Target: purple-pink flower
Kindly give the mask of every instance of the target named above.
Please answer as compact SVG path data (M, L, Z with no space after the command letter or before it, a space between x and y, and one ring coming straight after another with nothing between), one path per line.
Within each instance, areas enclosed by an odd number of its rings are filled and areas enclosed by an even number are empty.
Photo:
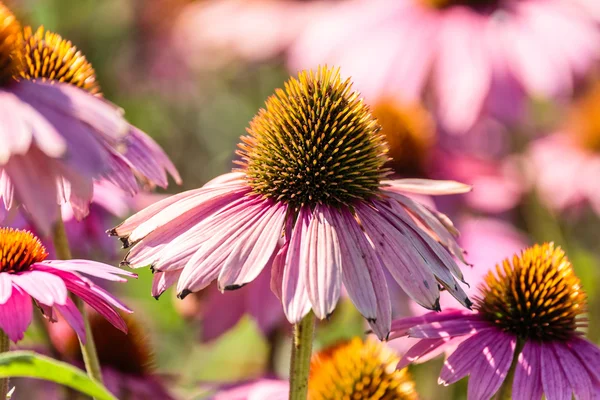
M356 92L352 92L349 80L342 81L337 70L322 68L315 72L304 72L276 92L251 123L240 147L241 170L220 176L202 188L181 193L159 202L134 215L112 230L130 250L123 263L135 267L151 266L155 274L152 295L157 296L176 283L179 298L203 289L216 279L221 291L238 289L256 279L266 267L271 270L271 288L281 301L288 320L295 324L312 310L321 320L332 313L339 298L343 284L350 298L381 338L386 337L391 322L389 293L383 273L386 268L404 291L418 303L429 309L439 309L439 284L445 288L467 307L471 304L458 282L463 276L452 255L462 258L462 252L455 240L456 230L446 216L429 209L405 195L412 193L437 195L467 192L471 187L452 181L434 181L414 179L386 180L386 144L377 124Z
M452 343L456 337L463 340L446 360L438 381L447 386L469 375L468 400L487 400L501 390L504 399L512 386L512 398L516 400L538 399L542 397L563 399L572 398L591 399L600 392L600 348L583 338L579 328L586 325L586 320L580 316L586 312L586 295L570 263L561 249L550 243L529 248L511 260L507 259L488 274L475 301L475 311L451 310L393 321L391 338L406 336L421 339L405 354L398 367L402 367ZM513 382L503 382L515 372Z
M136 277L135 274L101 263L84 260L46 260L47 254L39 239L29 232L3 227L0 231L0 327L13 342L21 340L32 319L32 299L50 321L55 321L57 315L61 315L77 333L81 340L85 342L85 330L83 318L73 301L69 296L69 292L81 299L117 328L126 332L127 328L124 321L115 309L130 313L129 309L109 293L91 281L85 275L101 280L114 281L125 281L124 277Z
M351 75L359 88L369 101L384 96L395 96L408 102L416 98L434 99L434 108L443 128L451 132L464 132L470 129L485 115L513 122L522 116L528 96L556 97L571 94L577 81L589 71L600 54L600 32L597 19L600 8L591 1L577 0L499 0L482 2L473 0L350 0L314 19L291 51L290 64L292 69L311 68L321 63L338 64Z
M177 172L167 157L153 140L124 120L121 110L93 93L98 93L93 68L71 43L52 33L40 29L34 33L27 27L22 33L20 24L6 7L0 2L0 150L0 194L6 209L22 204L39 230L46 235L59 216L59 204L69 203L76 217L80 219L87 215L93 192L93 180L103 178L108 179L124 190L135 194L140 184L167 186L166 170L178 181Z

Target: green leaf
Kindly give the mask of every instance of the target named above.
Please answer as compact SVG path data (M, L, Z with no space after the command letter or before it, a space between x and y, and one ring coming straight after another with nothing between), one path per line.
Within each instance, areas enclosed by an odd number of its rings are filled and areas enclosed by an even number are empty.
M57 383L71 388L99 400L116 400L116 397L111 394L99 383L91 378L83 371L67 363L61 362L45 356L29 351L14 351L0 354L0 378L19 377L24 377L41 379Z

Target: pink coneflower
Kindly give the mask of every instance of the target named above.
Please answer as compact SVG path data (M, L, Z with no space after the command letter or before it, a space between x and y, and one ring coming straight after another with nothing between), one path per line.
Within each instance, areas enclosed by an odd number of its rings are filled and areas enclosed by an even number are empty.
M30 28L21 31L20 24L6 7L0 2L0 194L7 210L16 204L23 204L40 231L47 234L59 215L58 205L69 202L77 218L85 217L93 192L93 180L105 177L132 194L138 190L138 179L144 184L165 186L167 182L166 169L178 180L177 174L169 160L155 142L123 119L121 110L99 97L93 68L71 43L52 33L39 30L34 33Z
M448 218L430 210L401 193L448 194L468 191L469 187L456 182L417 180L385 180L386 144L375 120L356 92L352 92L350 80L342 81L337 70L322 68L315 73L305 72L287 82L284 90L278 89L250 124L249 135L242 138L240 170L220 176L202 188L178 194L155 204L128 219L110 232L120 237L126 247L133 246L123 263L136 267L150 266L155 273L153 295L157 296L176 282L179 298L200 290L217 280L220 291L237 289L254 280L264 268L271 268L271 288L280 298L288 320L295 324L312 310L321 320L332 313L340 295L342 283L359 311L371 322L380 337L387 336L390 320L390 302L382 268L387 268L405 291L421 305L430 309L439 309L439 284L448 289L463 305L471 304L453 276L463 278L451 254L463 256L453 237L456 232Z
M118 399L139 400L152 399L169 400L173 398L169 393L155 367L155 358L147 333L141 324L129 315L124 318L127 328L126 334L117 329L99 314L93 312L90 316L90 326L97 350L103 378L104 384ZM49 327L50 337L55 347L63 359L82 366L83 361L77 336L63 323L56 323Z
M485 115L513 122L523 113L527 96L553 97L571 93L576 80L584 75L598 58L600 50L600 33L597 23L580 0L355 0L346 2L315 20L291 51L290 64L293 69L308 68L326 62L339 65L349 73L368 100L384 95L396 96L404 100L419 98L431 99L442 127L452 132L465 132Z
M527 248L518 256L506 260L487 275L479 297L475 301L476 312L453 310L393 321L391 337L408 336L422 339L408 351L399 364L399 368L446 345L459 336L465 339L447 359L440 375L439 382L445 385L451 384L469 375L468 396L470 400L487 400L502 388L498 398L508 398L512 386L512 399L540 399L544 393L548 399L556 398L567 399L573 394L576 398L591 399L600 391L600 349L582 337L578 329L587 323L579 316L586 312L586 295L563 251L551 243Z
M126 332L127 328L116 309L127 312L132 312L109 293L92 282L81 274L108 281L125 281L124 277L136 277L136 275L102 263L84 260L46 260L47 254L39 239L29 232L10 228L0 228L0 327L13 342L21 340L32 319L32 299L48 319L55 322L57 314L61 315L73 328L81 339L85 341L84 321L79 311L69 296L69 292L80 298L117 328Z

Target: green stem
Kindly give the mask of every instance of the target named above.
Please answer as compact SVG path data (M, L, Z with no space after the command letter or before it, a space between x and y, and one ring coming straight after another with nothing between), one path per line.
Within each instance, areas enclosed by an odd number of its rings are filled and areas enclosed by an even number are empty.
M83 301L74 295L73 300L81 314L85 324L86 340L85 344L79 339L82 354L86 369L90 377L101 383L102 383L102 376L98 357L90 325L84 305ZM53 241L56 253L59 259L67 260L72 258L67 236L62 218L60 216L53 229Z
M519 338L517 342L513 357L512 363L508 372L504 380L502 385L496 395L496 400L512 400L512 390L515 372L518 364L518 359L521 352L524 346L525 342L524 340Z
M289 400L306 400L308 391L308 380L310 368L310 362L312 350L312 345L314 333L315 319L314 314L311 312L298 323L294 325L294 334L291 361L290 370L290 385Z
M0 353L4 353L9 351L10 343L9 339L5 332L0 329ZM9 378L2 378L0 381L0 399L4 400L7 396L9 388Z

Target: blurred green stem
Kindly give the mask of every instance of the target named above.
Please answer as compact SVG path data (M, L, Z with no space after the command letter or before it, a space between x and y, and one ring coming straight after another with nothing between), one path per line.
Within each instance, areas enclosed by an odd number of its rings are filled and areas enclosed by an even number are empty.
M4 331L0 329L0 353L8 352L9 350L10 342L8 337ZM9 387L9 378L0 379L0 399L6 399Z
M90 325L84 305L83 301L76 296L72 296L73 300L81 314L85 324L86 340L84 344L79 337L79 340L82 354L87 372L90 377L101 383L102 383L102 378L100 366ZM72 258L66 233L64 223L61 218L59 209L59 217L53 228L53 242L58 259L67 260Z
M508 372L504 380L502 385L496 395L496 400L512 400L512 390L514 378L515 373L518 362L519 356L525 344L524 340L519 338L517 342L513 357L512 363Z
M302 319L299 323L294 325L294 332L290 371L290 387L289 400L306 400L308 391L308 380L310 368L310 362L312 350L312 345L314 333L315 319L314 315L312 311Z

